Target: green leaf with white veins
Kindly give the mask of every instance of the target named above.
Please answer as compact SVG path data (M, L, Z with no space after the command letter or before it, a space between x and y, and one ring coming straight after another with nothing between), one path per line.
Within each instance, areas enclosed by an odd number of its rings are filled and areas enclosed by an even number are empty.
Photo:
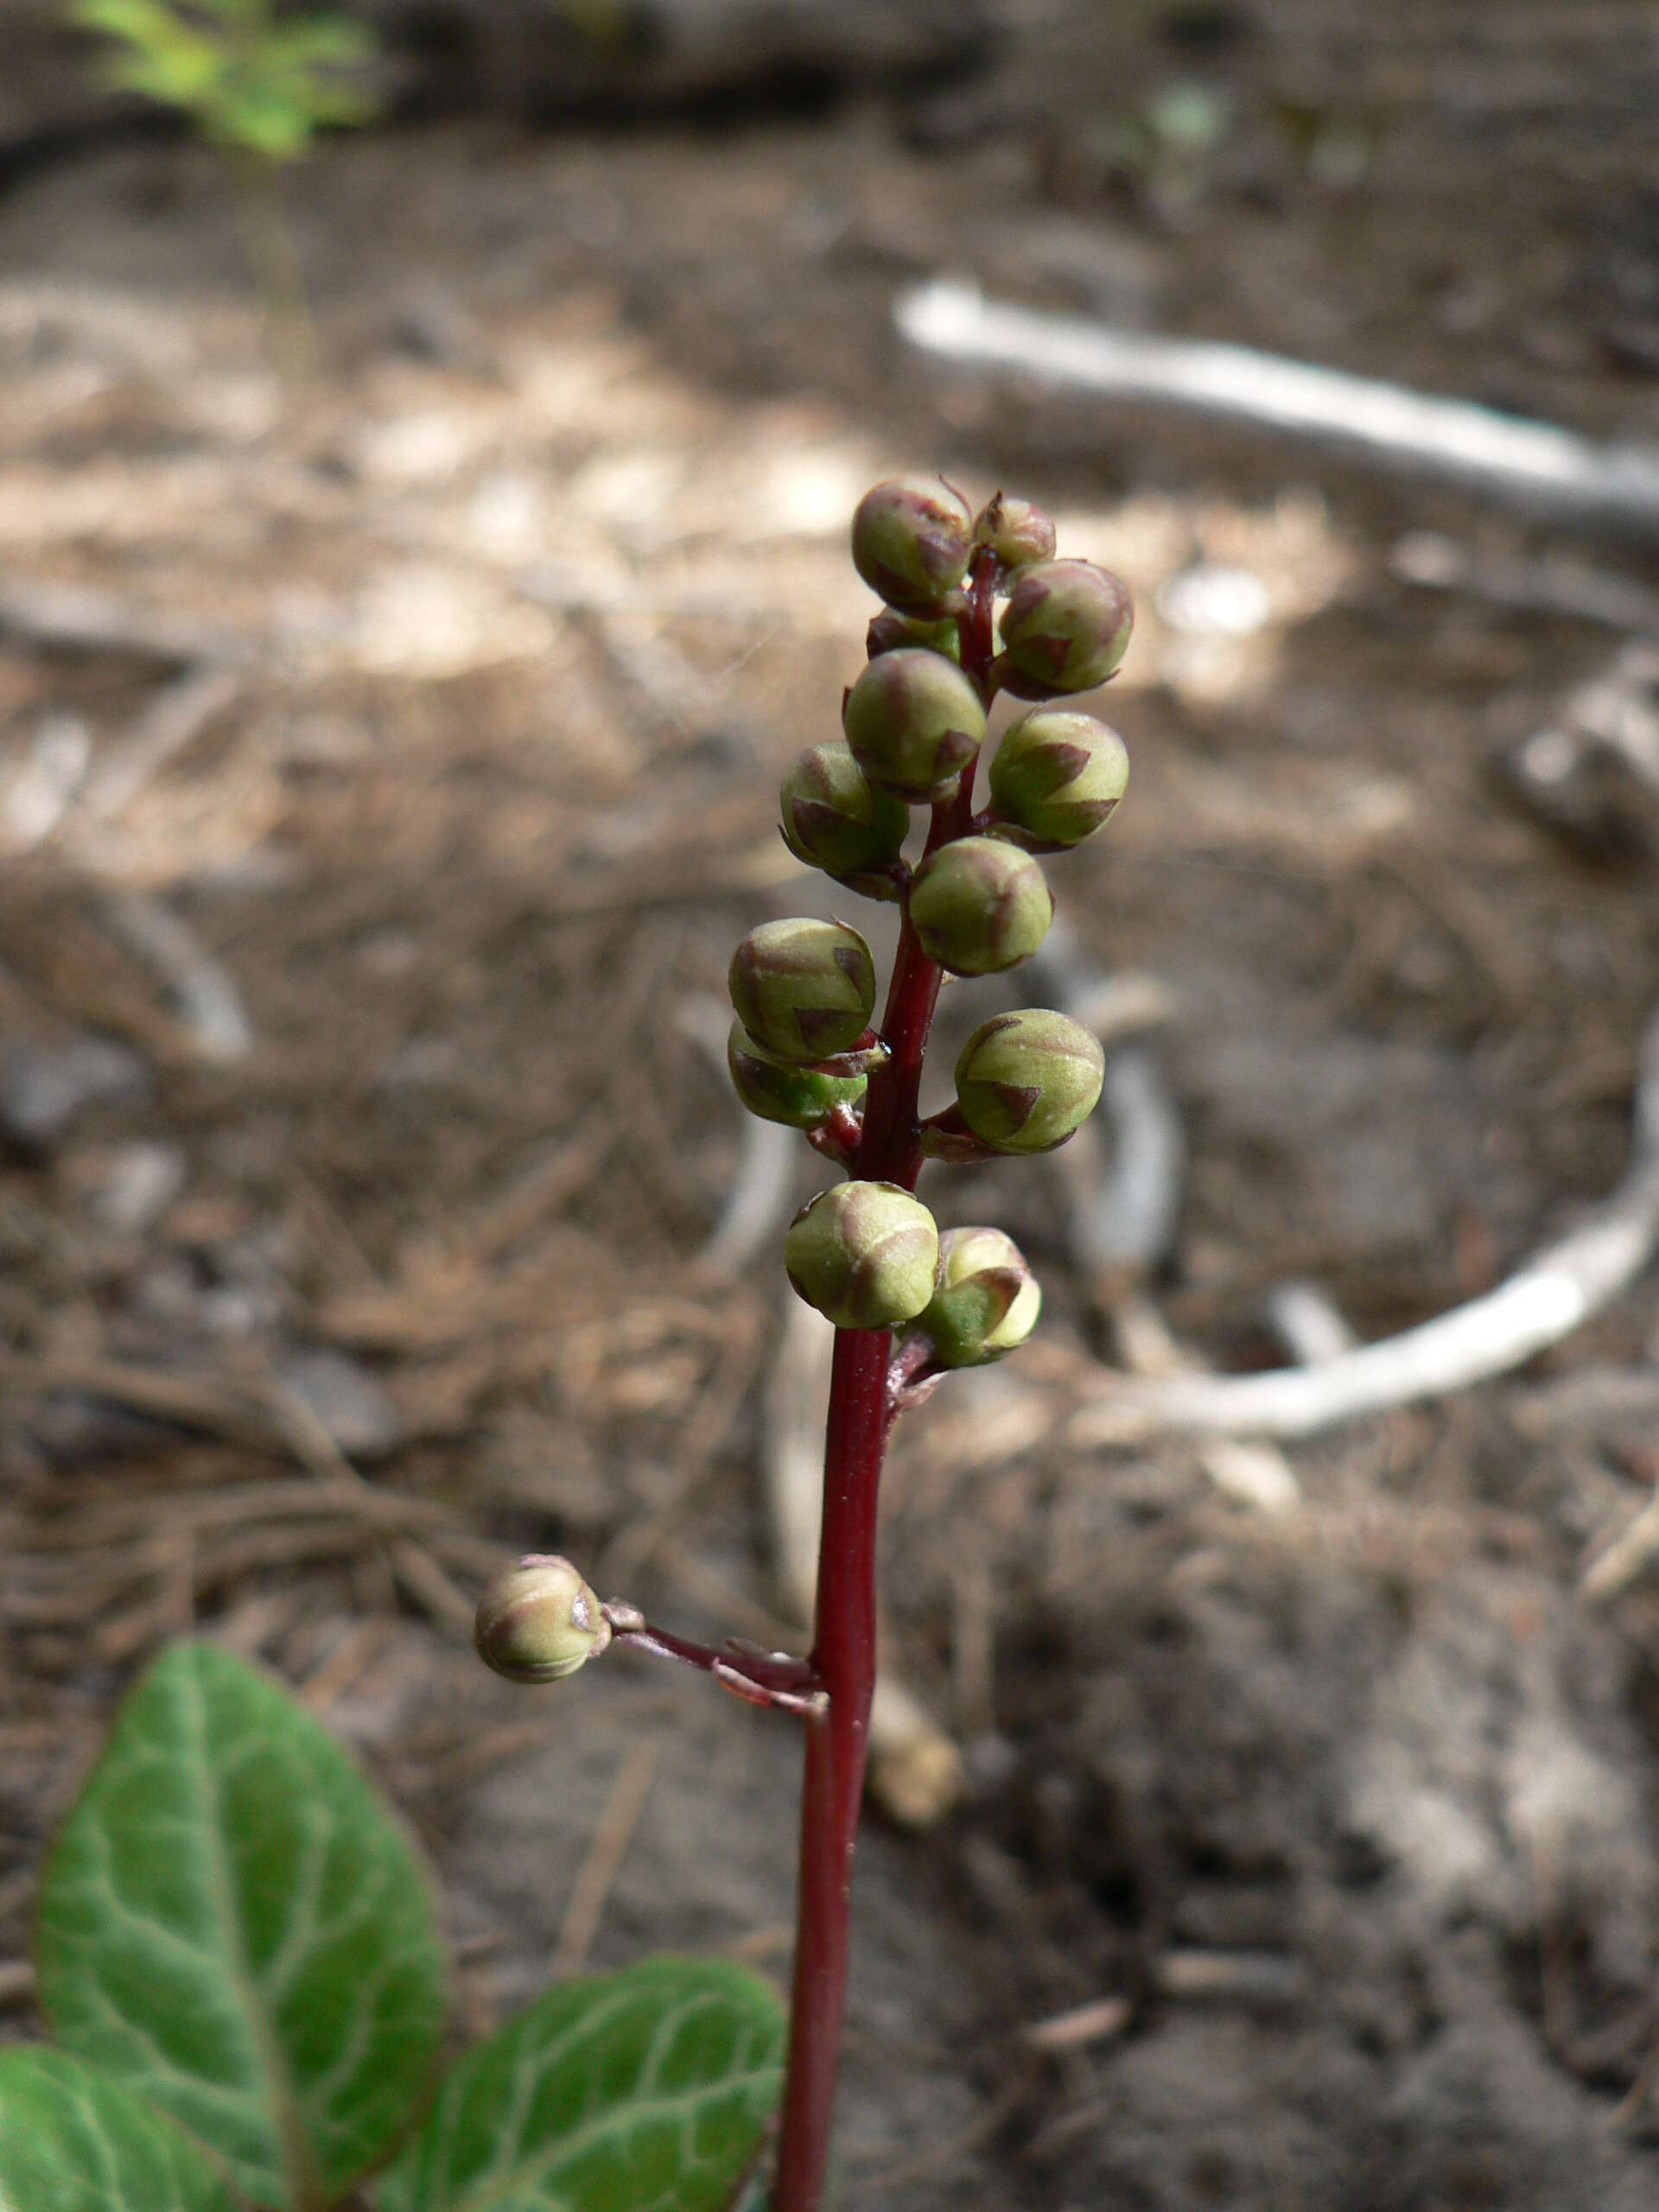
M272 1680L213 1644L184 1642L169 1649L127 1698L105 1751L50 1859L43 1886L36 1942L41 2002L63 2044L170 2115L227 2161L238 2184L257 2204L318 2212L392 2149L411 2124L443 2033L444 1963L429 1887L411 1844L339 1744Z
M378 2199L380 2212L723 2212L757 2154L780 2091L785 2023L778 1995L764 1982L731 1964L661 1956L606 1978L558 1985L454 2066L421 2133L387 2176Z
M67 2054L32 2045L0 2051L0 2212L232 2212L233 2199L221 2171L177 2128L120 2086Z

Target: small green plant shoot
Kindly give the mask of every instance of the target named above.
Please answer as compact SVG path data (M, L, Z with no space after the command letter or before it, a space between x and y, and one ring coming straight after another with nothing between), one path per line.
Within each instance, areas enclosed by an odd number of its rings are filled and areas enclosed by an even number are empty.
M103 70L107 83L179 111L230 162L250 264L264 303L279 360L287 370L303 370L309 355L308 326L296 254L280 208L276 180L279 167L304 156L320 130L362 124L372 118L375 105L360 76L377 50L367 28L335 14L280 14L276 0L71 0L71 19L115 42Z
M374 56L374 41L365 26L326 13L283 20L270 0L74 0L71 16L84 27L109 35L121 49L105 66L109 83L181 110L210 143L276 163L303 156L319 129L362 124L373 106L353 76Z
M721 1961L658 1957L613 1975L560 1983L440 2075L447 2012L446 1965L434 1891L414 1846L340 1745L274 1681L211 1643L173 1645L132 1691L48 1861L39 1904L36 1953L41 2002L58 2043L0 2050L0 2212L724 2212L756 2159L780 2086L784 2020L777 1994L751 1974Z

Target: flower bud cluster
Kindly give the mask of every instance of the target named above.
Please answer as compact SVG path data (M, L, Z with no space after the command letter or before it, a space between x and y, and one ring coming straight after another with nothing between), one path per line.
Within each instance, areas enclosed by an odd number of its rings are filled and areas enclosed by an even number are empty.
M1039 855L1078 845L1109 819L1126 791L1128 756L1114 731L1065 701L1110 678L1128 646L1133 607L1121 581L1090 563L1058 556L1054 522L1031 501L999 492L977 512L943 479L906 475L876 485L859 503L851 530L854 565L884 602L868 628L867 664L842 699L842 734L807 746L785 773L779 794L782 836L793 855L854 892L903 904L903 931L881 1036L876 1033L876 965L866 938L842 921L800 916L762 924L742 938L730 960L728 1069L741 1103L757 1117L798 1128L849 1173L798 1211L783 1239L785 1272L795 1292L843 1332L902 1332L887 1354L881 1409L890 1417L949 1372L997 1360L1027 1340L1041 1313L1041 1288L1015 1243L993 1226L940 1230L912 1189L923 1162L1039 1154L1065 1142L1099 1100L1104 1058L1097 1039L1060 1013L1033 1008L992 1016L970 1035L956 1065L956 1104L923 1123L918 1103L922 1054L940 977L999 975L1030 958L1043 944L1054 909ZM477 1612L476 1647L493 1669L519 1682L563 1680L618 1638L696 1663L757 1700L816 1711L827 1694L810 1662L687 1644L616 1600L603 1606L569 1560L540 1554L524 1559L490 1584ZM1034 703L1002 734L989 767L988 804L974 811L978 759L998 691ZM904 854L914 805L932 809L925 848L912 865ZM862 1359L847 1372L868 1389L873 1364Z
M907 474L877 484L860 502L851 527L854 565L884 602L868 626L866 664L842 699L842 736L810 745L789 767L780 793L783 836L793 855L850 889L902 901L910 954L957 977L998 975L1033 957L1049 930L1053 902L1039 855L1076 846L1108 820L1127 788L1128 755L1116 734L1069 701L1109 678L1122 658L1133 619L1128 589L1104 569L1058 556L1054 522L1033 502L1000 491L976 512L944 479ZM956 1107L920 1129L911 1116L895 1140L891 1074L869 1025L876 1018L874 966L866 941L842 923L794 918L751 931L731 962L730 1074L741 1101L755 1115L804 1129L853 1176L804 1207L785 1237L785 1269L797 1292L844 1330L909 1330L929 1343L931 1370L981 1363L1022 1343L1038 1319L1041 1293L1017 1249L994 1228L938 1231L927 1208L911 1193L918 1153L950 1159L1040 1153L1066 1141L1098 1100L1103 1059L1097 1040L1061 1014L1034 1008L995 1017L973 1033L957 1062ZM975 814L972 789L997 691L1036 702L1005 730L991 760L985 811ZM928 849L914 862L904 855L913 805L933 809ZM864 1121L880 1100L881 1136L861 1154Z

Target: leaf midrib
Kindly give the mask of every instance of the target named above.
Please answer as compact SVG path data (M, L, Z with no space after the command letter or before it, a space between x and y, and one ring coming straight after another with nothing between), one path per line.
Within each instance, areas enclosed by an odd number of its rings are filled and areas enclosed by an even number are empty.
M194 1735L207 1815L206 1858L210 1893L224 1931L224 1944L233 1992L251 2026L257 2058L269 2083L272 2114L283 2158L294 2194L294 2212L324 2212L328 2198L301 2115L299 2101L276 2029L270 2018L244 1946L230 1869L223 1847L222 1802L217 1771L211 1756L207 1701L194 1655L188 1669L189 1722Z

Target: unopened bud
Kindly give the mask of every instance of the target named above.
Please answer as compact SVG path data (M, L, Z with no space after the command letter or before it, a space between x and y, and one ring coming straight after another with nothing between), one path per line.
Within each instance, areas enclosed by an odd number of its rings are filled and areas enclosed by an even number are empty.
M925 610L939 604L960 583L967 570L971 548L971 516L967 502L940 478L906 474L881 482L865 493L854 514L851 537L853 562L861 576L886 602L900 608Z
M842 1106L856 1107L867 1088L868 1074L832 1075L810 1066L783 1061L762 1049L738 1021L734 1023L728 1038L728 1063L734 1085L743 1106L758 1117L803 1130L817 1127Z
M985 713L976 688L957 665L940 654L924 648L906 647L883 653L869 663L851 688L843 708L843 729L850 747L868 778L903 798L920 802L941 797L974 759L985 732Z
M608 1646L613 1631L594 1592L570 1561L558 1555L529 1555L495 1578L485 1592L475 1617L475 1645L481 1658L497 1673L517 1682L546 1682L570 1676Z
M973 527L974 542L992 550L1007 572L1053 557L1057 542L1055 524L1038 505L1020 497L998 492L976 518Z
M831 740L810 747L800 755L785 777L779 798L785 840L798 859L833 876L845 878L890 868L899 860L909 826L909 812L903 801L870 784L844 740Z
M1002 818L997 831L1016 842L1069 848L1082 842L1109 817L1127 788L1129 757L1120 736L1089 715L1058 709L1039 709L1021 717L1007 730L992 763L989 782L992 798Z
M869 948L860 934L842 923L808 918L795 918L760 925L740 942L728 971L731 1001L743 1027L762 1049L787 1062L820 1061L852 1047L868 1027L875 992L874 968Z
M1013 1240L995 1227L969 1227L947 1231L941 1236L938 1285L918 1325L931 1340L938 1365L958 1368L987 1363L1017 1348L1032 1334L1041 1309L1041 1292L1034 1274Z
M1093 1109L1099 1098L1103 1076L1103 1053L1097 1038L1064 1014L1041 1008L995 1015L973 1033L959 1058L956 1071L957 1101L963 1120L975 1135L996 1151L1021 1154L1047 1151L1065 1141Z
M851 1181L836 1185L816 1197L797 1215L785 1237L785 1262L791 1284L803 1299L841 1329L887 1329L916 1318L930 1302L936 1280L939 1243L936 1224L928 1209L905 1190L891 1183Z
M868 658L906 646L919 646L942 654L960 664L961 647L960 631L955 618L935 620L905 613L891 607L886 607L869 622L865 640Z
M1070 559L1039 563L1019 575L1000 620L1005 687L1020 696L1044 697L1088 690L1105 681L1120 663L1129 642L1134 611L1127 587L1113 574L1088 562Z
M1053 916L1052 899L1040 865L1028 855L1003 840L974 836L940 847L918 868L911 892L909 912L919 942L929 957L954 975L976 976L1002 971L1031 957L1040 947Z

